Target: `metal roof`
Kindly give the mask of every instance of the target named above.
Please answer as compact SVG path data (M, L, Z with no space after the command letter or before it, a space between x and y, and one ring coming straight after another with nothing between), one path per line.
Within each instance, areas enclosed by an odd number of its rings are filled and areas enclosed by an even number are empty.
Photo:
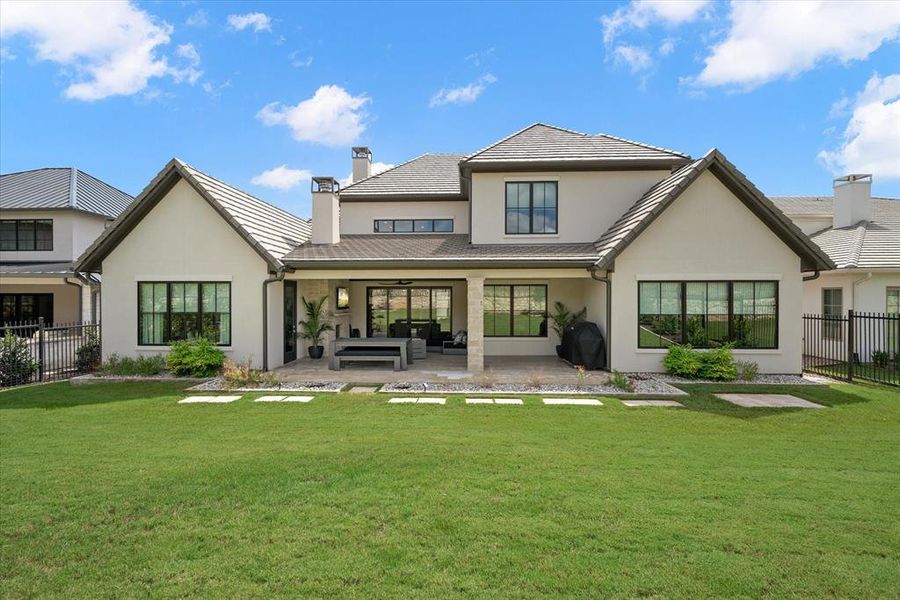
M84 271L99 270L100 263L182 177L254 248L273 270L284 267L280 257L309 238L311 232L310 223L206 174L174 157L139 195L136 200L83 254L78 261L78 269Z
M658 161L662 166L690 160L690 155L605 134L590 135L541 123L536 123L466 157L462 164L465 168L492 165L503 166L513 163L571 162L606 163L613 165L633 163L641 165Z
M74 263L70 262L56 262L58 263L0 264L0 275L7 277L62 277L74 275Z
M420 267L424 263L432 263L447 266L469 263L498 263L509 264L520 263L524 266L567 264L588 267L599 258L593 243L541 244L470 244L468 234L366 234L362 235L343 235L338 245L304 243L282 258L286 263L297 268L309 267L318 268L324 263L359 265L378 262L378 266L393 262Z
M363 179L340 190L340 200L359 200L373 198L402 196L417 197L440 196L464 198L460 180L459 163L465 156L461 154L425 154L376 175Z
M44 168L0 175L0 208L7 210L72 209L99 215L114 219L133 201L133 197L76 168Z
M706 170L714 168L714 174L749 208L803 259L803 268L813 270L818 269L825 270L833 268L833 264L826 254L817 246L768 199L732 164L717 149L712 149L703 157L686 165L655 185L617 220L597 241L597 247L600 257L596 266L603 269L611 268L615 258L636 238L686 189Z

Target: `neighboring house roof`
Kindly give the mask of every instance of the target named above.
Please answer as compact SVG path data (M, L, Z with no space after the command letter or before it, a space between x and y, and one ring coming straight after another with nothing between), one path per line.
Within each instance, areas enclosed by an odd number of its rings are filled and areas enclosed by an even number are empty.
M834 264L824 252L817 246L767 198L732 164L715 148L702 157L684 166L654 186L616 221L596 242L600 257L596 266L602 269L611 269L616 257L635 239L686 189L705 171L710 170L752 211L781 239L801 257L803 270L826 270L834 268Z
M839 269L852 268L864 269L869 268L900 268L900 199L880 197L873 197L873 219L869 222L862 222L850 227L838 228L830 227L809 236L834 261ZM832 217L834 197L830 196L779 196L770 198L784 213L793 218Z
M57 262L55 263L5 264L0 264L0 276L8 278L62 278L75 276L75 263L71 262ZM99 283L99 277L88 275L83 281L91 283Z
M463 198L460 178L459 163L465 156L461 154L425 154L380 173L358 181L340 190L340 200L360 200L404 197L409 197L414 199L432 197Z
M133 201L133 197L76 168L44 168L0 175L0 207L6 210L73 209L114 219Z
M181 178L187 181L257 252L275 270L282 268L281 257L293 248L307 240L310 235L310 225L307 220L300 218L220 181L174 157L147 186L128 209L89 247L78 261L78 269L84 271L99 270L100 263Z
M644 167L658 164L659 168L667 168L672 165L685 163L690 160L690 155L605 134L590 135L541 123L536 123L466 157L460 167L477 170L493 168L506 169L516 166L529 167L566 164L615 167L624 166Z
M309 267L321 268L323 264L350 266L376 262L381 266L389 264L420 267L426 264L449 266L458 266L469 263L486 264L492 266L517 264L522 266L581 265L588 267L598 259L593 243L545 244L470 244L468 234L366 234L362 235L343 235L338 245L304 243L283 258L286 263L297 268Z

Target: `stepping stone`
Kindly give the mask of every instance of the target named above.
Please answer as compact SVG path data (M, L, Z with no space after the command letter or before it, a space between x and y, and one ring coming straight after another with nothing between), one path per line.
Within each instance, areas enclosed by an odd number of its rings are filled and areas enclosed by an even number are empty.
M493 404L494 400L491 398L466 398L465 401L466 404Z
M178 401L179 404L204 403L229 403L240 399L242 396L190 396Z
M672 400L623 400L622 403L627 407L684 407L684 405L679 402Z
M374 393L378 390L378 386L356 386L349 389L349 393Z
M255 402L300 402L307 403L315 398L312 396L263 396L255 399Z
M579 405L602 406L602 402L599 400L591 398L544 398L542 402L546 405Z
M523 400L516 398L495 398L494 401L495 404L510 405L523 405Z
M393 404L416 403L418 399L414 397L396 397L389 400L388 399L388 403Z
M764 407L785 408L825 408L825 406L811 402L801 398L792 395L778 394L734 394L723 393L719 394L713 394L717 397L738 406L750 408Z
M419 397L417 404L435 404L444 405L446 402L446 398L438 397Z

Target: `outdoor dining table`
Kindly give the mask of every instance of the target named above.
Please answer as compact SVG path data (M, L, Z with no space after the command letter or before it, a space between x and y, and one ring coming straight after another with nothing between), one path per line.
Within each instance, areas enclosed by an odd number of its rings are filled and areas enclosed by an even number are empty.
M409 363L413 363L413 357L410 338L380 337L374 337L364 338L358 337L356 338L337 338L332 342L331 365L331 370L337 370L336 352L349 347L360 348L370 347L381 348L398 348L400 352L400 358L401 370L406 370Z

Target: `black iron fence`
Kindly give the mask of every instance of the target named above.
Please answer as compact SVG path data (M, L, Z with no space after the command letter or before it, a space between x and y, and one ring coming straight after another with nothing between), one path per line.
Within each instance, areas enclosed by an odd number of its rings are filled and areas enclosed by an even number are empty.
M101 363L100 324L88 323L45 323L43 319L30 322L7 322L0 326L0 388L30 383L66 379L75 375L93 372Z
M804 330L804 343L803 370L849 381L856 379L866 380L900 387L900 314L857 312L850 310L846 315L834 316L807 314L803 316Z

